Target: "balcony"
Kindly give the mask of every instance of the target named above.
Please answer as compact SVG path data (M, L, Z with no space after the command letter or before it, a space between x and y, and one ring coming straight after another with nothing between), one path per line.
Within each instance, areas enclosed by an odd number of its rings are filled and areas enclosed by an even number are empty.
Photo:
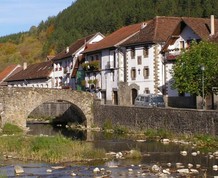
M176 60L177 57L180 56L181 52L180 50L172 50L165 53L165 60L169 61L174 60Z
M92 61L85 63L82 64L83 70L87 72L99 71L100 69L100 61L96 60Z

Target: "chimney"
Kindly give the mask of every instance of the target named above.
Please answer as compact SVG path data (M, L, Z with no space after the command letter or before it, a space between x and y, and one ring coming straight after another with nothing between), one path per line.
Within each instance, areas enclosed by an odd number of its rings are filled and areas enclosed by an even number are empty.
M24 62L23 65L23 69L24 71L27 67L27 62Z
M215 30L214 19L214 15L211 15L211 33L210 34L211 36L215 34Z
M66 47L66 51L64 52L68 53L69 51L69 47Z

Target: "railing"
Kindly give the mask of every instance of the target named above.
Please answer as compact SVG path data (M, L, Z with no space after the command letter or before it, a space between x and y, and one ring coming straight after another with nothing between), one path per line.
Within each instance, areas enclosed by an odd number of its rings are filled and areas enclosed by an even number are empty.
M165 55L165 59L168 60L175 60L181 53L181 51L174 51L170 52L166 52Z

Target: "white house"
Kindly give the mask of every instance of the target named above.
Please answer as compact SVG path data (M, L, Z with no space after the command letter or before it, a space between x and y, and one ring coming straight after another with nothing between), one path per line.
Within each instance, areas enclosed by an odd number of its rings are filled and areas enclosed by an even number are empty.
M55 82L54 85L55 88L61 88L68 87L73 89L77 89L76 82L77 84L77 79L75 75L72 76L74 70L76 66L75 65L81 56L82 55L81 53L85 48L87 44L95 43L103 39L104 37L105 36L100 33L96 33L78 40L65 49L61 52L56 55L52 60L54 63L53 70L54 68L53 77Z
M210 40L218 31L218 20L214 19L214 16L211 16L211 19L207 18L194 18L182 17L180 22L176 27L173 32L169 37L162 49L161 53L163 54L163 58L165 66L165 74L166 72L165 78L166 96L168 97L168 101L170 105L176 102L178 103L179 102L175 98L182 95L184 100L184 96L191 96L187 93L178 93L178 91L174 89L172 89L172 83L173 79L171 73L173 65L176 61L176 57L180 55L184 50L188 50L190 45L190 41L194 40L198 42L202 40ZM202 98L201 101L197 101L197 107L201 109L202 102L201 104ZM180 96L180 101L188 103L189 102L193 102L189 100L186 101L182 100ZM183 103L179 103L180 107Z
M171 83L173 79L171 74L172 66L177 55L179 55L183 48L187 47L193 39L197 40L207 39L210 35L210 19L181 17L164 17L158 16L151 20L140 24L124 27L111 34L104 39L97 43L92 45L88 45L84 52L87 65L94 60L99 59L100 67L98 71L93 72L90 70L86 72L86 81L91 81L86 83L89 88L91 83L96 78L99 82L98 86L101 91L101 98L106 103L112 104L129 105L134 104L135 97L139 94L149 94L147 93L164 94L167 105L179 107L195 107L196 103L195 97L191 96L187 93L182 95L172 88ZM171 57L173 53L175 57Z
M131 102L134 103L134 99L137 94L150 93L161 94L165 95L166 103L171 106L184 107L195 107L196 104L195 97L186 94L180 95L178 91L172 88L172 83L173 79L171 73L173 63L175 62L176 56L180 55L181 51L189 46L192 40L197 40L208 39L210 35L210 19L181 17L159 17L157 16L146 24L138 33L122 44L126 49L124 61L126 65L126 82L127 86L125 90L129 92Z
M124 70L120 64L120 59L123 54L118 50L121 43L128 39L140 30L141 26L141 23L120 28L120 29L107 36L102 40L97 43L93 44L87 46L83 53L85 56L85 62L88 67L92 66L94 62L98 61L99 65L99 70L86 70L86 86L92 90L93 86L100 92L98 96L106 103L111 104L109 103L118 104L118 94L119 72L118 74L119 69ZM97 81L97 83L93 83L93 81Z

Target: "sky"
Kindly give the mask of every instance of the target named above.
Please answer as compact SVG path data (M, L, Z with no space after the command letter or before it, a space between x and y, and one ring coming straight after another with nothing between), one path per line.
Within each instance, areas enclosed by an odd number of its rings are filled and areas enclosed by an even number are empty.
M74 0L0 0L0 37L3 36L12 34L16 33L29 31L29 29L33 26L38 26L39 24L42 20L44 21L48 19L48 17L59 15L57 14L62 11L71 5Z

